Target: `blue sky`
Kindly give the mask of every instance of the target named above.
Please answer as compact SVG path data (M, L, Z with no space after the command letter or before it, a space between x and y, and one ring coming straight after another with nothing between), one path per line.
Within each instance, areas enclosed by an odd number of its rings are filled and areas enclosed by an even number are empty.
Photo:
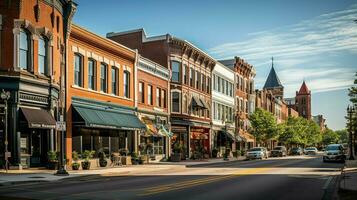
M345 127L344 117L348 103L347 88L353 84L354 73L357 69L357 24L352 21L357 18L357 1L347 0L272 0L268 1L238 0L225 1L213 0L182 0L178 1L150 0L113 0L91 1L77 0L78 9L74 19L75 23L103 36L108 32L113 32L144 28L149 36L159 35L168 33L190 41L217 59L224 59L236 56L241 57L254 66L257 70L256 87L261 88L270 69L271 63L270 57L274 56L274 66L285 88L285 97L292 97L305 79L312 92L312 115L323 114L327 120L328 126L333 129L340 129Z

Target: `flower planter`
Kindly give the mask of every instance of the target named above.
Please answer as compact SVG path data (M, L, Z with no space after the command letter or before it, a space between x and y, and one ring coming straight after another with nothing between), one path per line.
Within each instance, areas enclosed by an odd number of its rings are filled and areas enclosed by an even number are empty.
M78 163L72 163L72 170L79 170L80 164Z
M107 160L99 160L99 163L100 167L106 167L107 165Z
M92 164L88 161L85 161L81 162L81 163L83 171L84 170L89 170L91 165Z
M53 160L55 161L49 161L48 164L48 169L53 170L57 170L58 169L58 165L59 161Z

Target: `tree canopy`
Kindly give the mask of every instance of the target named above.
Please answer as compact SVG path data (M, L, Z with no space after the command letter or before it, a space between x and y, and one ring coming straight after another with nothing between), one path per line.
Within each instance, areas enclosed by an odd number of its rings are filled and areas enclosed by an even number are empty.
M279 131L276 121L276 120L273 114L269 112L259 108L257 108L254 113L252 113L249 117L249 118L251 125L251 133L254 137L255 135L256 140L258 143L265 142L270 139L274 139L278 137Z

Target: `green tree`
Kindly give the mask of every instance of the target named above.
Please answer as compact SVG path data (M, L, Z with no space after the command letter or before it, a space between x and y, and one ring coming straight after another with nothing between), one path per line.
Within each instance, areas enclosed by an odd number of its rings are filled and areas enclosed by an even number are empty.
M346 129L341 129L343 130L336 130L335 132L338 134L339 138L339 143L348 143L348 137L349 137L348 133Z
M353 86L350 88L349 89L349 94L348 94L350 98L350 101L355 105L357 105L357 85L356 87L357 83L357 78L354 80L354 82L355 86ZM356 75L356 78L357 76L357 71L355 75Z
M325 145L334 144L334 143L338 143L340 139L340 135L336 132L330 129L325 129L327 130L324 130L322 139L322 143Z
M277 125L276 120L273 114L269 112L259 108L257 108L254 113L252 113L249 117L249 118L251 125L251 132L253 136L255 136L256 139L258 143L264 142L265 143L270 139L276 139L279 133L279 130Z
M282 131L279 135L279 141L289 146L295 144L301 145L305 144L305 139L304 135L306 127L304 124L304 119L300 117L289 117L285 122L280 125L282 127Z
M305 120L306 128L305 135L306 133L306 139L307 139L305 144L309 146L317 146L320 142L321 144L322 138L322 134L319 126L318 125L318 124L311 120L309 120L303 119Z

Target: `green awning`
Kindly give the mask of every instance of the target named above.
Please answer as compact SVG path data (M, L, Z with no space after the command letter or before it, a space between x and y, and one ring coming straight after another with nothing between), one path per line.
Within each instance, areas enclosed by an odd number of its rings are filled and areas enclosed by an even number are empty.
M73 105L74 110L76 111L83 120L74 119L72 123L76 126L82 126L96 128L118 129L127 130L133 130L146 129L146 126L138 118L133 112L122 112L108 107L106 108L101 107L97 107L77 105Z

